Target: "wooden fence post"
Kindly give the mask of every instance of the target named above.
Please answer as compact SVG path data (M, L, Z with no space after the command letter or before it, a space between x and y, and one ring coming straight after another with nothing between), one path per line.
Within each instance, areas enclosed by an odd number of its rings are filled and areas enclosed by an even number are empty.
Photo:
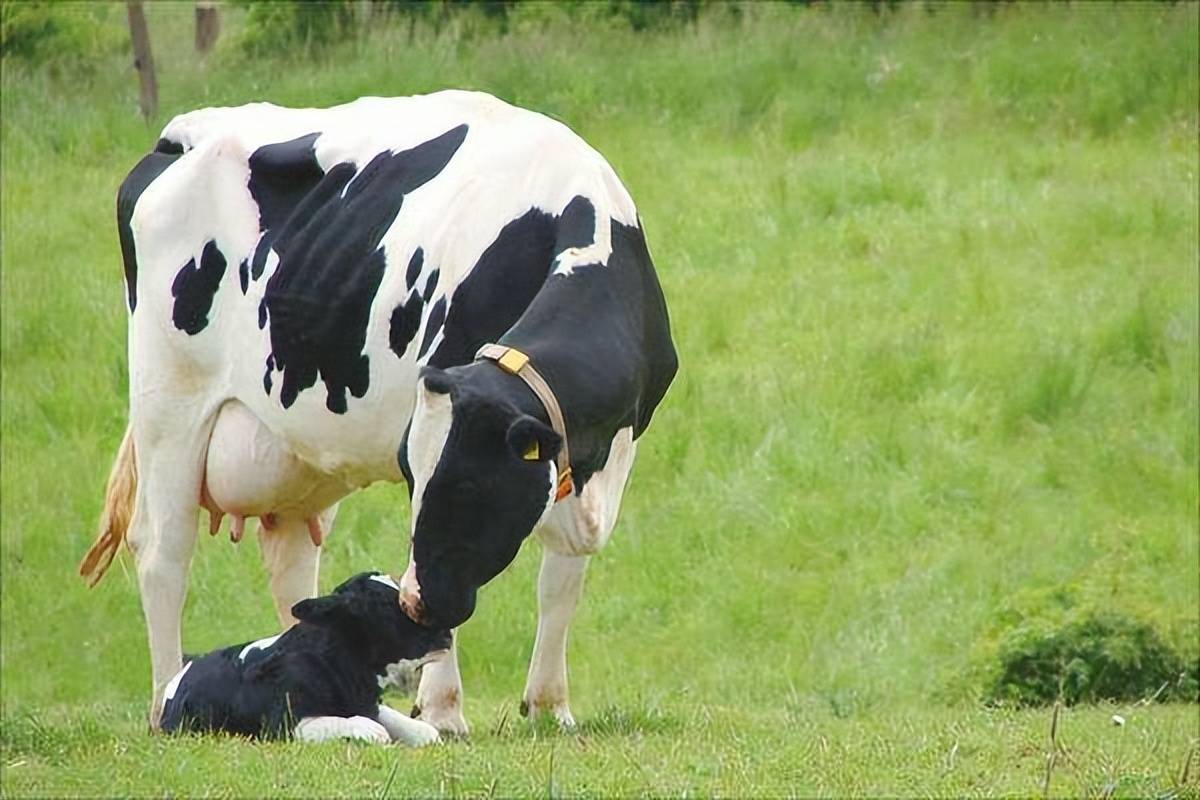
M219 15L215 0L196 0L195 7L195 48L198 53L205 55L210 51L217 41L220 30Z
M139 106L143 117L148 121L157 111L157 86L153 60L142 0L127 0L127 10L134 56L134 65L138 72L140 85Z

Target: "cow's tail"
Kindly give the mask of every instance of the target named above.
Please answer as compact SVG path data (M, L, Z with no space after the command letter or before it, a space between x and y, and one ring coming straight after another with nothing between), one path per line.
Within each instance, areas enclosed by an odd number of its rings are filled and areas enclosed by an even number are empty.
M133 515L138 477L135 448L131 428L127 428L107 483L104 505L99 526L98 537L79 564L79 573L92 587L102 578L125 538Z

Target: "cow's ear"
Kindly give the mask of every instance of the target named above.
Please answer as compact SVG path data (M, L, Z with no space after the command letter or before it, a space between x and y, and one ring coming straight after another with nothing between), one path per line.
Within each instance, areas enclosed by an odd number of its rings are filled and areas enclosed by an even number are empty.
M453 377L445 371L435 367L425 366L419 371L419 376L426 390L439 394L450 394L455 384Z
M521 415L509 427L506 436L507 445L514 456L521 460L543 462L553 460L558 454L562 444L562 439L553 429L531 416Z

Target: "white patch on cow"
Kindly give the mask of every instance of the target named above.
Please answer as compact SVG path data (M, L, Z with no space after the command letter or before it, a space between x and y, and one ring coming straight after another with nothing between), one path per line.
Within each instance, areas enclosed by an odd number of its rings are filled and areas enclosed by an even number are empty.
M585 247L573 247L565 249L556 255L553 265L553 274L570 276L577 267L592 265L606 265L612 251L610 218L597 212L593 237L593 243Z
M412 418L408 440L408 463L413 476L413 487L411 521L414 534L422 505L424 493L442 455L452 422L452 402L449 394L441 394L428 390L422 380L418 386L416 409ZM416 572L410 545L410 564L401 580L401 593L419 597L419 589L411 584Z
M278 634L274 636L261 639L248 644L239 652L239 660L244 661L252 650L259 649L267 649L274 645L282 634Z
M370 580L386 585L398 591L400 590L399 585L394 581L390 575L384 574L370 576Z
M546 547L558 554L575 556L593 554L605 545L615 525L626 483L632 467L637 445L632 436L632 426L618 430L611 443L608 456L603 469L592 474L580 493L571 495L555 505L538 532L539 538Z
M541 526L546 520L557 501L558 476L557 463L553 460L549 460L548 465L549 481L547 502L540 516L535 528Z
M183 678L194 662L188 661L179 672L175 674L165 688L163 698L164 702L171 700L174 696Z

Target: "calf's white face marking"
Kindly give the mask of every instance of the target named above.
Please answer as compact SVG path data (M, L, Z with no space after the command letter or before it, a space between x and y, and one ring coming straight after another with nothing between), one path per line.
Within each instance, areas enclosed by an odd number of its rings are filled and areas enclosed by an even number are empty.
M239 652L239 660L244 661L251 651L257 649L267 649L276 643L282 634L277 635L261 639L248 644Z

